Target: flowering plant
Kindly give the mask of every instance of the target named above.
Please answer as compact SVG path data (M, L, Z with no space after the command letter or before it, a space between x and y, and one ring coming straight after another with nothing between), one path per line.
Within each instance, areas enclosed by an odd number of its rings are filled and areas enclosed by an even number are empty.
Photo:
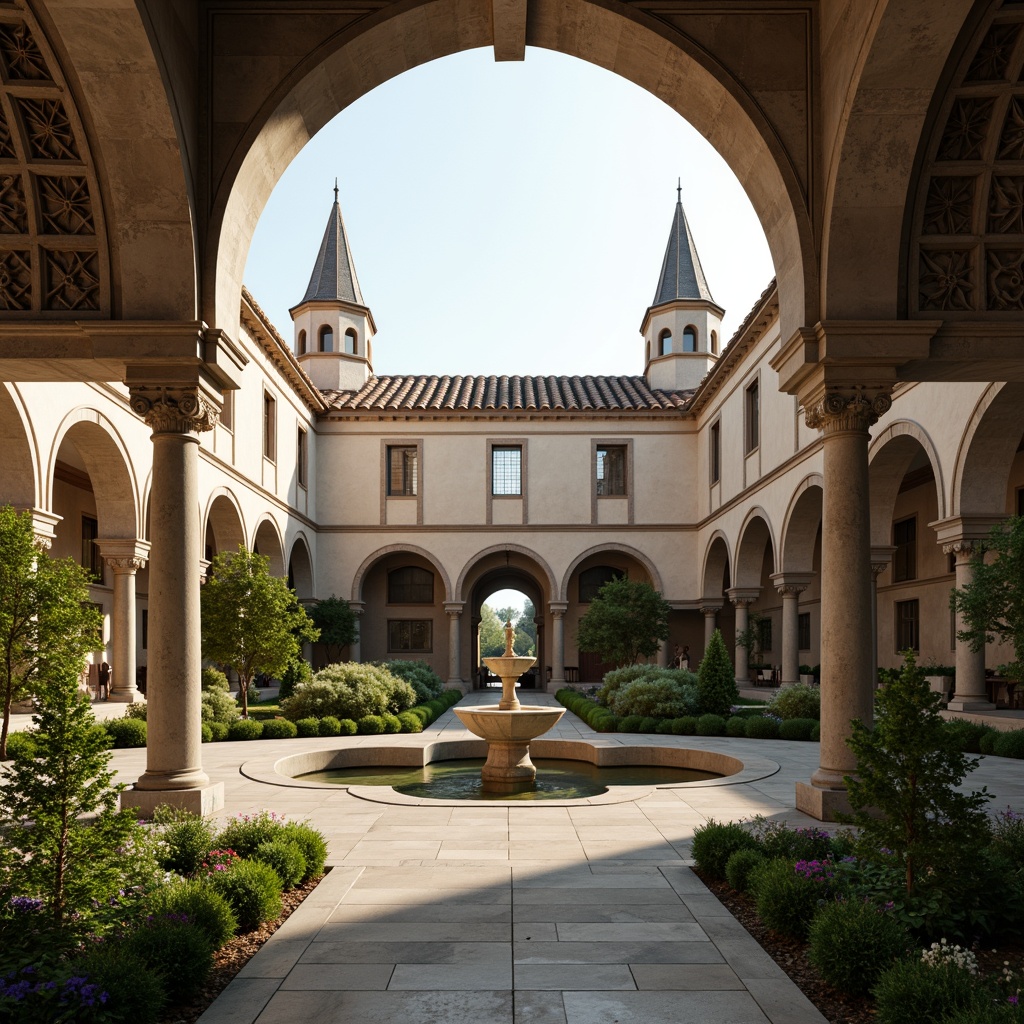
M97 1022L113 1019L103 1009L109 997L107 992L83 975L43 978L34 966L29 965L0 979L0 1013L4 1020L47 1021L53 1024L79 1024L86 1021Z
M232 849L216 849L210 851L200 866L200 873L208 876L218 873L228 871L243 859Z
M945 966L949 966L966 971L972 975L978 975L978 966L975 954L971 951L959 945L949 945L947 939L943 937L939 942L933 942L929 948L922 951L921 962L935 968Z

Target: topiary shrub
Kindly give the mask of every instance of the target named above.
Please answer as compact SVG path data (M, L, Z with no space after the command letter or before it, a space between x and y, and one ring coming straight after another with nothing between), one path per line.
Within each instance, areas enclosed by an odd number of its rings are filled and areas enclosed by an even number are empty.
M323 737L336 736L341 735L341 725L339 720L333 716L325 716L318 724L318 735Z
M745 733L748 738L757 739L775 739L779 737L779 724L775 719L763 716L757 716L745 719Z
M223 723L214 721L203 724L209 728L213 741L222 741L227 739L229 730L228 726Z
M634 733L642 731L642 725L644 720L641 716L635 715L620 718L619 731L629 733Z
M599 717L593 727L597 732L606 733L611 733L621 731L621 719L613 714Z
M368 715L359 719L357 723L359 734L364 735L378 735L383 733L385 729L385 725L382 716L378 715Z
M753 869L765 861L765 855L755 847L750 849L745 847L737 850L729 856L725 866L725 879L732 888L739 892L746 892L748 885L749 875Z
M696 734L702 736L722 736L726 734L726 719L718 715L712 714L707 714L700 716L697 720L697 727Z
M788 859L773 859L755 867L748 877L749 887L755 897L758 916L767 927L791 938L804 939L821 900L829 899L834 888L830 875L831 867L816 870L798 871Z
M606 674L596 696L597 702L607 707L614 696L621 687L634 681L650 677L652 670L655 666L642 664L640 665L629 665L614 669ZM566 688L567 693L575 695L575 691Z
M304 854L298 845L285 839L283 833L280 838L260 844L253 853L252 859L267 865L276 871L280 879L284 890L289 890L302 881L306 873L306 863Z
M282 881L273 868L254 860L244 860L227 871L211 875L209 883L227 900L238 921L240 930L249 931L265 921L276 919L282 912L281 893Z
M820 727L819 723L810 718L794 718L782 721L779 725L778 735L780 739L798 741L809 741L813 730L816 726Z
M611 692L607 701L608 708L618 716L638 715L655 718L672 718L695 713L698 709L697 689L693 682L682 682L668 675L669 670L658 670L665 675L652 674L624 684ZM688 672L684 674L694 679Z
M999 733L995 739L992 752L997 756L1015 759L1024 759L1024 729L1016 729Z
M830 902L821 907L811 923L808 934L810 960L828 984L852 995L865 995L875 984L884 971L906 956L909 946L909 936L906 928L896 917L863 900Z
M401 726L401 731L405 733L420 733L423 729L423 723L421 719L410 711L406 711L401 713L397 716Z
M137 748L146 746L147 730L147 725L145 721L121 718L108 720L104 723L104 727L112 739L114 748Z
M820 719L820 688L799 683L782 688L772 696L768 703L768 712L784 720L795 719Z
M653 733L657 731L658 719L651 717L643 717L638 731L645 733Z
M726 734L731 737L746 737L746 719L741 716L732 716L726 720Z
M698 682L697 687L700 710L708 714L725 715L738 698L734 669L720 631L716 629L713 633L698 671Z
M210 723L202 722L201 725L201 742L206 743L212 742L214 738L213 732Z
M876 1018L880 1024L916 1024L941 1020L944 1014L971 1009L975 1002L975 982L970 972L951 965L932 966L917 958L898 962L882 972L872 990L875 1001Z
M663 719L657 722L656 734L663 734L672 735L672 725L673 719Z
M237 719L228 726L228 738L233 741L254 740L261 738L263 731L263 722L253 719Z
M339 719L339 735L344 736L351 736L356 735L358 731L358 727L356 722L350 719Z
M310 717L297 720L295 723L298 737L309 738L319 736L319 727L320 719Z
M326 839L320 832L305 822L288 822L280 831L281 838L297 846L301 851L305 860L305 872L300 881L304 881L321 876L324 872L328 850Z
M158 808L154 816L154 822L159 830L163 853L157 856L162 869L186 876L195 875L206 856L214 846L215 836L212 824L204 817L170 807L164 806Z
M106 942L88 946L85 952L75 957L72 962L75 977L84 977L100 991L107 993L107 1006L116 1007L118 1020L140 1024L153 1024L159 1017L167 1001L167 997L162 976L120 942Z
M757 849L757 842L747 830L737 823L720 823L711 817L706 824L695 827L692 845L692 852L697 868L713 879L720 880L725 878L726 865L733 854L741 849Z
M285 719L280 718L266 719L262 723L262 739L290 739L296 737L298 731L295 724Z
M401 720L394 714L386 713L380 717L383 723L383 730L385 734L396 734L401 732L402 726Z
M672 730L674 735L696 735L698 719L694 716L684 716L673 720L672 725Z
M444 681L423 661L409 661L398 660L383 663L383 667L396 677L405 680L414 690L417 702L424 702L440 696L444 690Z
M212 966L213 947L204 931L183 919L183 915L175 913L168 917L156 917L125 937L122 944L124 949L160 975L169 1002L174 1006L190 1001L202 990Z
M187 879L182 881L160 886L150 896L147 904L149 912L156 916L172 914L185 915L189 923L205 934L212 948L217 949L229 940L236 932L238 924L230 905L205 879Z

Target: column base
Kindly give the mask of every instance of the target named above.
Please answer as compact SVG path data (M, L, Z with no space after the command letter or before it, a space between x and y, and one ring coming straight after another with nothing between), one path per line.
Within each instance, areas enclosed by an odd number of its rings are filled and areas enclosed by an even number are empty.
M798 782L796 786L796 806L798 810L820 821L835 822L838 814L852 814L852 809L845 789L822 789L808 783Z
M981 714L996 711L996 706L984 697L963 696L958 698L954 693L953 698L948 702L946 710L966 713Z
M131 704L134 703L144 702L145 699L139 691L134 689L130 691L114 691L110 693L108 699L110 702Z
M150 817L157 807L166 805L185 810L191 813L202 816L210 815L222 809L225 802L224 783L220 782L199 788L168 790L142 790L133 788L123 791L120 795L120 808L134 808L141 816Z

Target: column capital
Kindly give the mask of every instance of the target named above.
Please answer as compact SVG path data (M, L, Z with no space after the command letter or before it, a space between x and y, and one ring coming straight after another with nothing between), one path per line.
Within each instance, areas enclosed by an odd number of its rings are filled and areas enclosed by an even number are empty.
M816 574L812 572L784 572L773 574L769 577L775 585L777 591L783 595L798 595L807 589Z
M97 539L96 543L104 560L115 572L134 572L146 566L149 557L150 543L142 539L130 538L110 538L108 539Z
M24 505L15 505L15 510L20 513L28 513L32 519L32 526L36 548L49 551L56 536L56 525L62 521L63 517L54 513L30 506Z
M1007 519L1005 515L994 514L992 515L964 515L949 517L932 522L928 525L935 530L938 544L942 546L945 554L957 552L956 544L971 544L972 550L980 547L994 528L1002 524Z
M350 609L354 615L361 616L365 610L365 602L361 601L349 601L348 604Z
M806 425L812 429L821 429L826 435L845 432L865 432L883 415L891 408L891 386L828 384L804 405Z
M706 617L715 615L721 610L724 605L724 602L710 602L702 601L698 610Z
M460 616L464 610L465 604L464 602L444 602L444 610L449 616L456 617Z
M878 576L888 568L891 563L894 554L897 549L893 546L876 546L870 547L870 555L871 571L875 580L877 580Z
M549 610L552 616L557 617L562 617L567 612L568 606L568 602L549 602Z
M220 415L221 404L210 391L198 384L150 384L132 385L130 389L130 404L133 411L142 418L155 434L175 433L180 434L197 433L212 430Z
M726 594L732 603L738 607L746 607L755 602L760 595L760 588L734 588L727 589Z

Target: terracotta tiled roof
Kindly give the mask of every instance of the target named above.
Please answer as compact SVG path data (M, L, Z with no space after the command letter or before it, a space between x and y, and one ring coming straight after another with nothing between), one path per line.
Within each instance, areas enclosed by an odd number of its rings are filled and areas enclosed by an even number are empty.
M684 410L693 391L664 391L651 389L643 376L450 376L403 375L371 377L359 391L325 391L324 396L331 411L438 411L460 410L481 412L506 411L542 412L549 410L616 412Z

